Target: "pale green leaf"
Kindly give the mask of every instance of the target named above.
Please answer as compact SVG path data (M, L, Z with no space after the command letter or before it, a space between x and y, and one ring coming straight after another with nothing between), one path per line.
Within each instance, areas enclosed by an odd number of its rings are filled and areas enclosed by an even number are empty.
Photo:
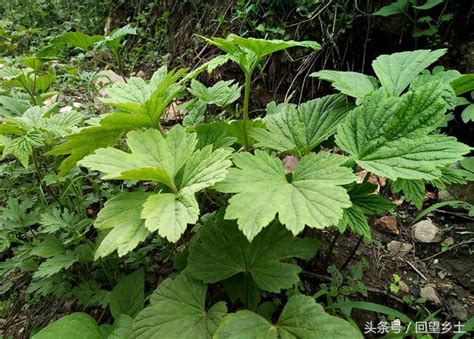
M229 105L238 100L240 96L241 88L238 84L234 84L234 80L224 81L220 81L216 83L210 87L205 87L203 84L196 80L191 80L191 87L187 90L201 101L207 104L211 104L216 105L223 108Z
M286 177L282 163L279 158L273 157L262 151L257 150L254 155L247 153L242 153L235 156L233 160L237 168L231 168L225 180L216 185L216 189L228 193L238 193L230 198L226 213L226 219L237 219L240 228L250 241L278 215L280 222L296 235L304 229L305 225L316 228L322 228L336 224L342 216L343 210L351 205L345 189L339 186L353 182L355 178L350 169L340 166L345 162L344 158L322 152L317 154L309 154L302 158L296 168L290 181Z
M150 193L138 192L124 193L108 200L98 214L95 223L95 227L102 230L110 230L102 240L95 253L95 259L106 256L117 250L118 255L122 256L133 250L140 242L145 240L149 233L144 225L144 221L141 217L141 212L143 204L150 195Z
M455 79L451 81L451 85L455 91L456 95L461 95L463 94L474 90L474 73L469 73L471 74L464 74Z
M401 94L416 76L446 53L446 49L432 50L419 50L395 53L390 55L381 55L373 61L372 66L382 86L390 95L397 96Z
M168 278L162 282L158 288L152 295L150 299L150 305L138 314L133 324L132 338L141 339L173 339L177 338L188 339L211 339L216 329L219 325L227 312L225 302L220 302L213 305L208 311L205 307L205 301L207 290L207 286L183 273L173 278Z
M287 113L273 114L268 117L266 123L267 130L256 128L251 130L250 135L258 141L257 145L274 149L283 152L290 152L302 155L308 153L323 141L335 133L338 124L342 122L349 109L343 95L330 95L322 98L309 101L300 105L294 110L288 110Z
M143 206L141 216L145 221L145 226L150 232L158 231L159 236L166 238L172 242L176 242L185 231L188 224L194 224L197 220L199 216L199 206L193 194L186 192L181 192L177 194L173 193L160 193L152 195L147 199Z
M120 279L113 289L110 295L110 310L113 317L117 320L123 314L131 316L133 318L144 308L144 272L142 268Z
M328 339L349 338L354 339L363 337L359 330L345 320L328 314L324 310L312 297L301 295L291 296L283 309L276 324L272 324L260 315L246 310L240 311L227 315L222 323L217 330L215 336L216 339L232 338L276 339L280 338L284 339L297 338Z
M93 35L91 36L81 32L67 32L53 39L51 42L52 45L58 48L62 48L67 45L67 46L79 48L86 52L90 48L97 42L103 39L103 37L99 35Z
M338 90L342 93L360 100L377 89L379 86L377 79L373 77L360 73L347 71L347 72L328 70L324 70L310 74L310 76L316 77L330 82L334 88Z
M461 117L464 123L467 123L471 121L474 122L474 104L470 104L462 111L461 116Z
M96 321L89 315L85 313L77 312L61 318L55 321L39 332L32 337L34 339L55 339L59 338L64 339L102 339Z
M222 218L222 213L206 218L203 226L199 230L197 237L190 244L187 272L192 276L207 283L215 283L235 276L239 284L243 284L249 277L242 275L243 272L247 273L260 289L276 293L285 288L289 288L299 281L298 275L301 271L300 267L287 262L290 258L311 259L317 250L318 244L310 238L302 239L296 238L287 230L277 222L266 228L250 243L238 229L235 221L227 221Z

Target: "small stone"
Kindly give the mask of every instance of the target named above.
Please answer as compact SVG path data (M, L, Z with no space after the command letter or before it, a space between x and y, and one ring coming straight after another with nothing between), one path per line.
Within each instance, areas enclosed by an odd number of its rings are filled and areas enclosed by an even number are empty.
M439 259L434 259L433 262L433 264L437 265L438 263L439 265Z
M400 280L398 284L399 290L402 292L409 294L410 292L409 286L407 284Z
M453 196L446 190L439 190L438 193L438 200L444 201L453 200L454 200Z
M442 230L437 227L432 221L427 219L428 220L423 220L413 225L411 229L412 237L419 242L428 243L440 242L442 238Z
M143 70L139 70L136 75L136 76L141 78L145 78L146 76L145 72Z
M72 107L79 108L83 107L83 104L79 102L74 102L72 105L74 106Z
M441 304L441 301L436 290L431 286L429 285L426 286L421 288L420 291L420 296L424 298L429 301L433 302L435 304Z
M397 235L401 234L397 226L398 222L396 216L383 216L375 221L374 225L382 231L396 235Z
M448 273L442 270L440 271L438 271L437 274L441 279L444 279L446 276L447 274Z
M59 112L64 114L66 113L70 113L72 110L72 106L64 106L66 107L61 107L63 108L59 109Z
M456 298L452 297L450 297L446 302L447 307L449 311L453 317L459 320L467 320L468 316L468 313L466 309L462 303Z
M413 245L406 243L399 242L394 240L387 244L387 248L390 253L390 254L395 255L402 257L409 253L412 249Z

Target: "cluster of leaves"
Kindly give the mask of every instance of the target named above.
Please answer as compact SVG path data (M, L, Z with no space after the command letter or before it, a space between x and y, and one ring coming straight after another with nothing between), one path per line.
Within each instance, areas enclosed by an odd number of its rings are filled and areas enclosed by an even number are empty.
M360 331L347 321L326 312L300 285L300 261L313 259L320 244L304 230L332 228L342 233L347 229L370 238L368 217L393 208L389 200L375 193L375 185L356 182L358 168L389 179L393 190L401 190L409 197L413 185L432 183L446 184L470 178L465 159L462 173L450 168L472 149L453 138L439 133L439 128L448 120L448 114L459 102L452 84L461 75L446 71L431 74L423 71L445 52L422 50L381 56L372 63L378 79L354 72L321 71L314 75L331 81L340 93L297 104L269 103L264 117L249 119L252 74L268 55L294 46L318 49L318 43L246 38L233 35L205 40L226 52L191 72L160 67L149 80L135 77L109 87L106 96L99 98L108 112L78 128L78 114L59 115L54 107L38 107L35 94L20 112L4 114L0 130L9 132L4 155L14 154L27 169L31 156L40 185L44 185L42 206L31 200L27 203L11 198L2 214L1 248L12 256L1 265L0 274L6 275L16 269L33 273L32 292L73 294L83 306L108 307L115 321L101 324L85 313L75 313L58 320L34 335L38 338L73 335L79 328L87 338L117 337L170 338L286 337L323 338L337 335L361 339ZM153 255L165 257L168 250L178 271L161 282L144 307L144 279ZM210 71L227 61L235 62L245 74L243 105L239 104L241 87L232 81L221 81L209 88L195 79L199 72ZM173 102L185 96L187 84L190 100L181 106L184 124L164 125L162 115ZM81 44L86 40L93 44L110 42L76 34ZM53 41L53 47L66 43L63 36ZM177 254L177 241L185 244L183 252ZM120 267L136 272L124 277ZM226 297L210 292L217 289L225 291ZM219 114L211 114L210 107L220 109ZM99 208L95 221L88 218ZM42 169L52 172L43 177ZM73 195L78 201L66 201Z

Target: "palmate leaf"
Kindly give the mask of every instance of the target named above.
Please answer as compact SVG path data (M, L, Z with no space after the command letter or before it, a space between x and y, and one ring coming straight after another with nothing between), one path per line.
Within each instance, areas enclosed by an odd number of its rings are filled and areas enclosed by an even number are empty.
M337 226L340 232L344 232L348 228L355 233L362 235L370 240L371 236L371 230L367 220L367 216L374 215L389 210L395 206L388 199L373 193L375 193L377 186L369 183L364 183L362 184L351 184L347 189L352 205L351 207L344 209L344 213L343 217Z
M281 289L289 288L299 281L298 275L301 271L301 267L287 262L290 258L296 258L308 260L314 256L319 244L311 238L302 239L296 238L280 224L276 222L259 233L251 243L238 229L235 221L224 220L222 212L208 217L191 243L189 250L188 265L186 271L193 277L208 283L215 283L235 276L239 285L244 286L246 280L251 280L246 283L255 283L261 290L278 293Z
M196 80L191 80L191 87L187 90L201 101L207 104L213 104L218 106L222 108L225 107L239 99L241 90L241 88L238 84L234 84L234 80L224 81L220 81L209 87L204 86L203 84Z
M338 125L342 121L349 110L343 95L330 95L322 98L309 101L300 105L295 109L288 109L283 111L279 114L272 114L268 116L266 123L267 130L255 128L251 130L250 135L258 141L257 146L261 146L271 148L283 152L290 152L302 155L309 153L315 147L330 136L335 133Z
M132 250L142 241L144 241L150 232L144 225L144 221L141 217L141 209L146 200L150 195L150 193L141 192L137 192L123 193L108 200L98 214L94 224L96 228L105 231L109 231L102 240L95 253L95 259L109 255L116 250L119 256L123 256Z
M301 295L291 296L283 309L276 324L272 324L259 314L246 310L239 311L227 315L215 334L215 339L234 338L260 338L273 339L282 338L286 339L295 338L331 339L342 338L349 338L354 339L363 337L359 330L353 326L347 321L328 314L324 310L312 297Z
M72 266L72 265L79 260L71 253L63 253L50 258L45 261L39 266L37 271L33 274L33 278L42 278L49 277L59 272Z
M109 302L110 300L110 310L114 318L117 319L123 314L134 317L144 308L144 273L143 269L140 269L120 279L111 292Z
M162 114L165 109L183 89L183 85L178 85L178 79L182 77L186 70L173 70L168 73L167 68L163 66L155 72L149 82L139 78L130 78L128 84L118 83L111 86L107 93L109 97L101 99L104 103L118 109L100 120L100 125L83 128L77 133L68 136L66 142L53 149L49 154L54 155L70 155L61 164L61 174L65 174L72 169L79 160L92 153L98 148L111 146L127 132L131 130L150 127L157 128Z
M174 278L168 278L162 282L158 288L150 297L150 305L138 314L134 321L132 329L132 338L155 339L172 339L176 338L191 339L210 339L221 322L227 312L227 308L225 302L219 302L215 304L208 310L205 307L205 301L207 290L206 285L190 277L186 273L182 273Z
M321 71L312 73L310 76L319 78L331 82L333 87L342 93L360 100L377 89L379 84L376 78L361 73L353 72L348 72L328 70L323 70Z
M217 149L213 151L211 146L207 146L202 149L196 150L197 139L195 133L187 133L183 127L176 125L164 136L156 129L134 131L128 132L127 144L130 149L131 153L112 148L99 149L95 153L84 158L79 164L88 168L102 172L104 179L137 180L150 180L161 184L168 188L159 193L149 195L138 193L132 196L128 193L112 200L103 213L106 223L99 219L99 227L114 228L111 232L111 239L105 238L106 243L96 255L103 256L118 248L123 255L146 236L139 218L143 219L145 228L151 232L157 231L162 236L173 242L177 241L188 225L198 220L199 208L194 193L211 186L225 178L227 169L232 164L228 158L232 152L228 149ZM122 219L114 217L114 212L123 208L127 205L139 207L142 203L143 209L138 208ZM131 242L126 244L127 235ZM128 222L127 226L123 223L124 219Z
M441 175L440 168L457 161L471 149L467 145L457 142L455 138L439 135L428 135L445 121L446 103L441 96L444 87L440 81L432 81L425 86L408 92L401 97L389 97L381 90L376 91L365 99L362 105L350 112L343 124L339 126L336 138L337 145L350 154L359 165L369 171L381 176L385 176L393 180L400 178L407 179L420 179L433 180Z
M254 155L247 153L241 153L235 156L233 160L237 168L231 168L225 180L216 185L216 189L226 193L238 193L229 199L229 205L226 210L226 219L237 219L239 228L250 241L278 215L280 222L295 235L302 231L305 225L316 228L321 228L336 224L342 216L343 208L351 207L350 201L345 189L341 185L348 184L354 181L355 177L350 169L341 166L347 159L322 152L305 156L299 161L290 181L286 176L281 160L258 149Z
M319 44L313 41L273 40L250 38L244 38L231 33L225 38L217 38L215 37L210 39L203 37L202 38L210 44L215 46L227 53L229 58L240 66L245 73L251 73L256 64L266 56L278 51L293 47L304 47L316 50L322 48Z

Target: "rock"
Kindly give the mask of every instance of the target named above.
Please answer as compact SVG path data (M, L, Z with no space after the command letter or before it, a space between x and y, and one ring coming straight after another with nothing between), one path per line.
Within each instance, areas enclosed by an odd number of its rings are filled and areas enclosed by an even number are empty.
M80 108L84 106L82 103L78 102L75 102L72 104L74 108Z
M419 242L427 243L431 243L440 242L442 238L442 230L437 227L432 221L427 219L428 220L423 220L413 225L411 229L411 233L413 238Z
M72 110L72 106L64 106L66 107L62 107L59 111L59 112L64 114L66 113L70 113Z
M297 157L289 155L286 155L282 160L283 165L286 173L292 173L294 170L299 161L299 160Z
M409 294L410 292L409 286L402 281L400 280L398 284L399 290L402 292Z
M375 221L374 225L380 230L389 233L396 235L397 235L401 234L397 226L398 222L397 221L397 217L395 216L383 216Z
M467 320L468 316L468 312L464 306L458 299L450 296L446 302L447 307L449 311L453 317L459 320Z
M443 201L454 200L453 196L446 190L439 190L438 193L438 200Z
M146 76L145 72L143 70L139 70L136 75L136 76L144 79Z
M390 254L395 255L402 257L409 253L412 249L413 245L406 243L399 242L394 240L387 244L387 248L390 253Z
M434 303L435 304L441 304L441 301L436 290L431 286L429 285L426 286L421 288L420 291L420 296Z
M98 87L100 96L106 96L106 90L109 86L110 85L114 83L123 83L125 82L123 78L112 70L101 70L95 77L93 81L94 85Z

